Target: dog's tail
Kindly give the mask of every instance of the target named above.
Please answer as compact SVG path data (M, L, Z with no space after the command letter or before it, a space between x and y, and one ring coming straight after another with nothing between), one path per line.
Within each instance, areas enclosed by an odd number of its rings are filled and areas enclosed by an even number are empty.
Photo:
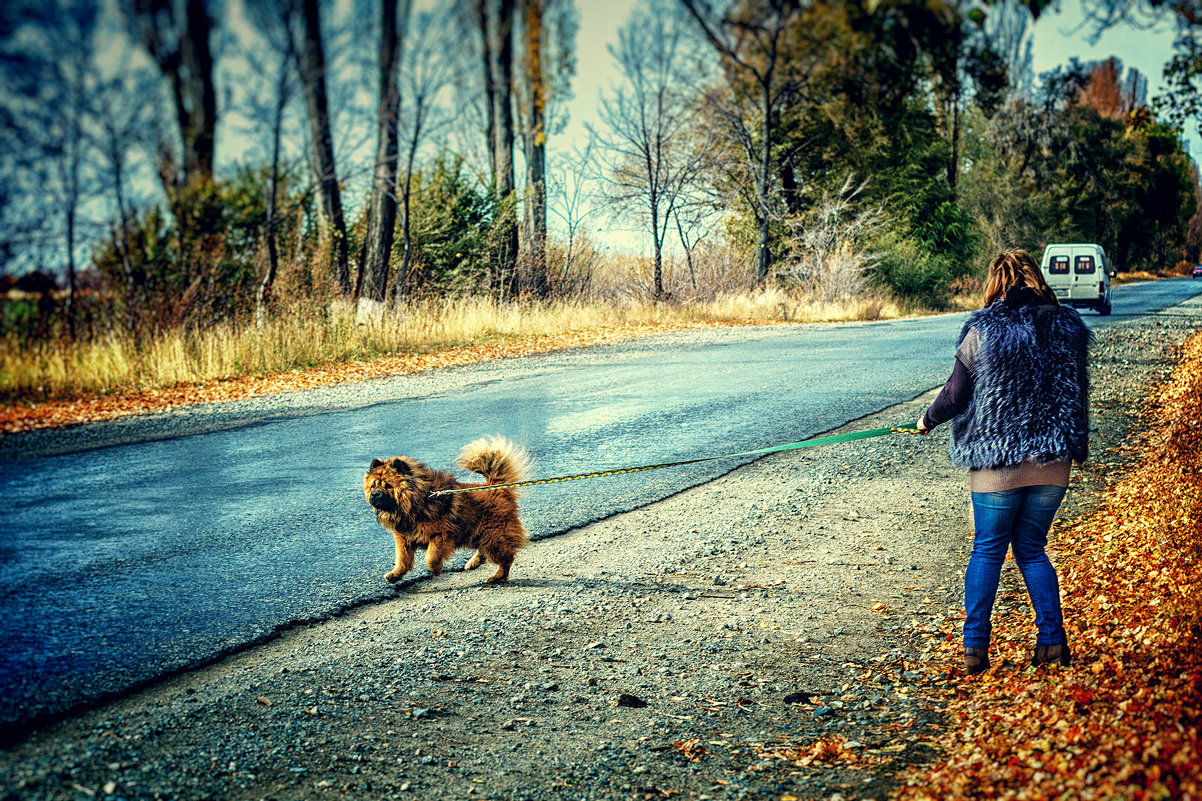
M515 445L503 437L485 437L467 444L461 451L456 462L459 467L484 476L488 484L503 484L527 480L534 461L525 449Z

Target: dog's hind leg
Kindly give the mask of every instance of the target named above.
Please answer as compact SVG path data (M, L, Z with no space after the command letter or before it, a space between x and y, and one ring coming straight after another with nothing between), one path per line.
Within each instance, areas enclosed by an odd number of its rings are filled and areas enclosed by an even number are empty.
M474 555L464 567L465 570L472 570L477 568L486 561L483 551L478 548Z
M431 575L441 575L443 562L455 552L455 543L448 537L439 537L433 538L427 547L426 562Z
M491 577L486 580L486 583L498 583L506 581L508 579L510 568L514 560L515 553L507 551L497 552L495 551L489 554L489 559L498 565L498 570Z

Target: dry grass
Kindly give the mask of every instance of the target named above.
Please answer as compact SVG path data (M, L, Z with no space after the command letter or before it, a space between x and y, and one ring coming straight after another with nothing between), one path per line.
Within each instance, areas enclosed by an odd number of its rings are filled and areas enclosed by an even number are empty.
M1112 283L1116 285L1125 283L1187 276L1191 275L1194 263L1185 261L1179 261L1174 266L1152 271L1146 270L1131 270L1117 273Z
M350 307L299 308L277 315L261 331L252 325L223 325L201 331L172 331L139 341L120 333L71 345L54 343L21 350L10 340L0 352L0 394L7 399L66 398L90 394L126 393L237 376L260 376L296 369L323 367L395 354L428 352L465 344L476 344L630 324L808 322L894 318L922 312L885 297L870 297L842 303L819 302L775 288L753 293L723 294L704 302L655 304L645 301L503 303L487 298L457 298L420 302L368 319L357 319Z

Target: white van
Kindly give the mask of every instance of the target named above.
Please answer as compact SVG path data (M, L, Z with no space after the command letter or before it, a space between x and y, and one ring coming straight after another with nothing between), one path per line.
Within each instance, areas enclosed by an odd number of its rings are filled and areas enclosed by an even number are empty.
M1079 308L1084 307L1094 308L1103 316L1111 313L1111 278L1115 275L1109 268L1103 248L1096 244L1072 243L1068 244L1049 244L1044 250L1041 263L1041 270L1044 278L1061 303Z

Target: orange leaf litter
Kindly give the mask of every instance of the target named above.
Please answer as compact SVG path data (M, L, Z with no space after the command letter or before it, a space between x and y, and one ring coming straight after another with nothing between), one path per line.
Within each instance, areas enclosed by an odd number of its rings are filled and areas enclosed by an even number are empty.
M1034 634L1027 605L995 610L994 669L973 678L958 674L941 689L950 725L937 744L944 756L931 765L909 771L895 797L906 799L986 798L1015 799L1198 799L1202 790L1202 750L1198 739L1202 702L1202 334L1196 334L1185 343L1177 369L1142 409L1151 425L1138 444L1136 466L1108 489L1097 513L1058 527L1057 561L1074 664L1070 668L1028 667ZM960 631L949 623L930 633L943 638L939 656L946 665L960 662Z
M0 410L0 435L107 420L134 415L155 413L189 405L236 401L258 396L469 364L497 359L605 344L641 336L725 325L749 323L693 322L645 323L598 327L548 335L453 347L424 353L396 355L317 368L296 369L270 375L238 376L112 395L89 394L67 399L55 399L31 403L6 403Z

